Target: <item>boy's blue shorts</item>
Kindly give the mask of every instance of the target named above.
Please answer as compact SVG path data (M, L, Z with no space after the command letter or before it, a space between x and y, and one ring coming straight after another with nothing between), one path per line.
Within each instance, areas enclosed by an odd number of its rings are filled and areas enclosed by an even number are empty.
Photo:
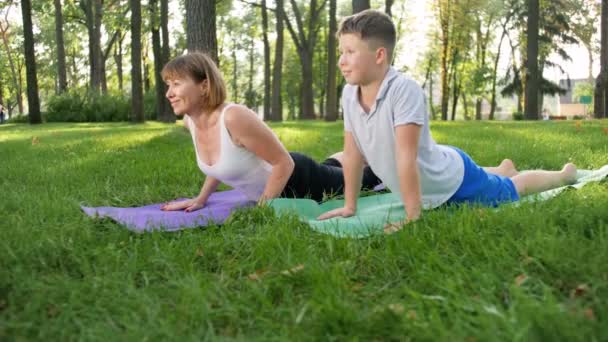
M464 162L464 174L463 181L456 192L447 202L448 204L471 203L477 203L482 205L495 207L501 203L518 201L520 198L514 185L510 178L489 173L479 166L463 151L455 147L449 146L459 153Z

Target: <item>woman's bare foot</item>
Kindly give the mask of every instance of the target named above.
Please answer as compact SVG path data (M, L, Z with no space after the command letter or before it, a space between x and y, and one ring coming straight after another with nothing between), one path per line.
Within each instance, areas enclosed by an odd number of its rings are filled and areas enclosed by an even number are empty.
M572 184L576 182L576 180L577 168L575 164L571 163L566 163L568 164L565 164L561 171L561 174L562 172L564 178L564 182L567 184Z

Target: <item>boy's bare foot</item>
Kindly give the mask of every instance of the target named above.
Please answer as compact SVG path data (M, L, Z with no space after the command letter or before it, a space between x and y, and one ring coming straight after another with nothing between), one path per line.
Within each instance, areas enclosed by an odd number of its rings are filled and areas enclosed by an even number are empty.
M571 163L566 163L561 171L561 174L562 172L564 178L564 182L568 184L571 184L576 182L576 178L577 168L575 164Z

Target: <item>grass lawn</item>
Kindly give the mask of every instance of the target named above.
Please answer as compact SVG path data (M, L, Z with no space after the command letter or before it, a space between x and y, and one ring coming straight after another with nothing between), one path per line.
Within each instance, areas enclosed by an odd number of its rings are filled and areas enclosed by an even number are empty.
M549 201L495 210L476 208L440 209L424 214L422 219L396 234L357 240L335 238L313 232L293 216L277 216L268 207L238 211L228 224L174 233L135 234L110 221L93 221L80 212L79 205L137 206L197 194L204 179L196 165L191 138L183 128L154 122L139 126L120 124L86 124L0 125L0 340L315 340L458 340L471 341L502 340L573 341L608 340L608 182L592 184L579 191L569 191ZM577 126L574 122L480 122L432 123L435 140L462 148L482 165L496 164L508 156L522 169L542 168L557 169L568 160L583 168L597 168L608 163L608 121L584 121ZM342 148L342 123L290 122L272 126L289 150L305 152L320 159Z

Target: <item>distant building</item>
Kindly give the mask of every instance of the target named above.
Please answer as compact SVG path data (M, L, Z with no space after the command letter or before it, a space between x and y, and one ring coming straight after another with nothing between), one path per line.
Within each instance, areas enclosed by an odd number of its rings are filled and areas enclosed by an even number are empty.
M575 88L577 84L584 83L590 83L589 78L583 79L562 79L558 82L561 88L566 89L566 93L559 96L558 112L560 116L564 116L570 118L574 116L584 116L588 115L590 109L590 104L586 104L580 103L580 99L574 97L573 93Z

